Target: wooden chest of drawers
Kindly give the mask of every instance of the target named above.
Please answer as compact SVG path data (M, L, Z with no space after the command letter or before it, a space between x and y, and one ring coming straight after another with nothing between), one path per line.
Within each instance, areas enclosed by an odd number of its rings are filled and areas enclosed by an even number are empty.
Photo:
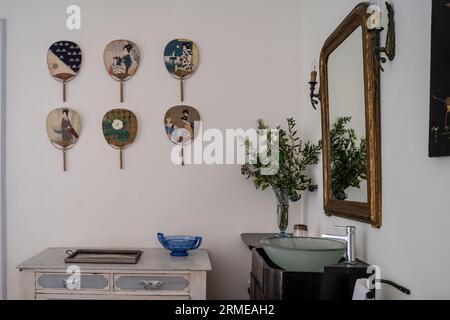
M201 300L206 299L206 273L212 269L206 250L198 250L191 252L188 257L171 257L168 251L161 249L144 249L139 261L136 265L122 264L86 264L72 265L64 263L67 248L49 248L18 266L21 273L20 282L23 299L134 299L157 300L163 299L180 300Z

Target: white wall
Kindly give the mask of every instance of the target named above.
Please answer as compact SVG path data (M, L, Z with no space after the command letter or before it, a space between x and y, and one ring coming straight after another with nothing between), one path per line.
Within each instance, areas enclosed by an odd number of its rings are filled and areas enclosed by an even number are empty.
M325 217L323 212L322 191L307 199L300 210L307 215L307 222L312 233L317 235L323 232L335 232L332 225L357 225L357 255L368 262L379 265L382 269L382 276L404 285L412 290L411 299L450 299L449 282L450 254L448 248L450 236L447 230L450 223L449 209L447 203L450 174L450 158L429 159L427 149L429 109L431 1L417 0L393 0L396 12L397 56L395 62L385 64L386 72L382 74L381 91L381 109L383 189L383 225L380 231L366 225L343 219ZM323 43L327 37L359 1L353 0L302 0L301 29L303 74L306 79L312 60L318 57ZM309 108L306 83L303 87L301 124L310 139L320 138L320 113ZM409 298L386 287L383 291L385 298ZM321 169L317 168L313 173L317 180L323 179Z
M186 103L197 107L207 128L252 128L259 116L277 125L290 116L300 117L301 87L304 81L300 73L301 46L298 31L300 27L300 2L296 0L226 0L161 0L157 1L65 0L0 0L0 14L8 20L7 122L7 298L18 298L19 273L15 268L17 264L49 246L160 247L155 237L158 231L170 234L198 234L205 237L204 245L209 251L214 271L208 277L208 298L246 298L246 284L249 277L250 253L240 240L240 233L277 231L275 199L271 191L259 192L241 176L239 166L174 166L170 160L171 144L164 134L163 119L166 110L179 102L179 84L166 72L162 55L165 44L176 37L182 36L194 39L200 48L201 62L196 74L186 82ZM135 145L124 152L125 171L118 170L117 154L105 142L101 132L101 118L106 111L118 105L118 84L109 77L104 68L102 57L104 47L109 40L128 37L140 47L142 62L137 75L125 85L125 106L134 110L138 117L140 128ZM62 172L61 154L48 141L44 122L49 111L61 105L61 86L47 73L46 52L51 43L61 38L78 42L85 55L80 75L68 85L68 105L78 110L82 119L82 131L77 145L68 152L68 172ZM66 9L69 4L80 4L82 11L82 31L70 31L65 28ZM291 221L299 220L299 206L293 206Z

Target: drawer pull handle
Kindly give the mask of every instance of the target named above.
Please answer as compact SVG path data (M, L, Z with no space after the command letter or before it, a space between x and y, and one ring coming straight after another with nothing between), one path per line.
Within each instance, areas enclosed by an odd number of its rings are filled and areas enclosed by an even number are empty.
M158 290L165 284L163 281L157 280L142 280L138 283L146 290Z
M66 279L62 279L63 287L71 290L74 289L81 289L81 280L77 280L71 277L70 277Z

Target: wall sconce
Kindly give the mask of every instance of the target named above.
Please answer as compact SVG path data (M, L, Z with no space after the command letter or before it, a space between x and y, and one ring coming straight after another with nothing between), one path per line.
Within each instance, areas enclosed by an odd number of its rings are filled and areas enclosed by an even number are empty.
M385 47L380 46L381 33L384 29L382 26L382 7L381 0L374 0L371 5L367 8L367 29L371 36L373 43L373 50L376 66L379 70L384 71L382 64L386 63L388 58L390 61L394 60L396 52L396 45L394 11L393 5L386 1L385 3L388 13L388 27ZM318 72L317 71L317 60L314 60L312 67L309 84L310 86L310 98L312 107L317 110L316 106L320 101L320 88L318 94L316 93L317 79ZM387 58L381 56L384 54Z
M367 26L369 31L372 35L372 40L374 43L375 52L375 56L377 64L381 71L384 71L382 64L386 63L387 59L381 56L382 53L386 55L386 56L390 61L394 60L395 56L396 43L395 38L395 19L394 21L395 12L392 4L385 2L387 8L388 14L388 28L387 32L386 43L384 47L380 47L381 33L384 29L381 24L381 3L372 5L368 7L367 13L370 15L367 21Z
M312 106L315 110L317 110L316 105L319 103L320 99L320 94L316 94L315 91L317 84L318 84L317 79L317 73L318 75L317 68L317 60L314 60L312 65L312 69L309 82L310 86L310 98Z

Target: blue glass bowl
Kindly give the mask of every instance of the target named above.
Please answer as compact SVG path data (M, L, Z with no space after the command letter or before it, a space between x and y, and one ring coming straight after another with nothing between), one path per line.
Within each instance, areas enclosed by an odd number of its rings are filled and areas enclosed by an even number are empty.
M157 235L158 239L164 248L171 251L171 255L179 257L188 256L187 250L194 250L199 248L202 242L202 237L186 236L164 236L164 234L158 233Z

